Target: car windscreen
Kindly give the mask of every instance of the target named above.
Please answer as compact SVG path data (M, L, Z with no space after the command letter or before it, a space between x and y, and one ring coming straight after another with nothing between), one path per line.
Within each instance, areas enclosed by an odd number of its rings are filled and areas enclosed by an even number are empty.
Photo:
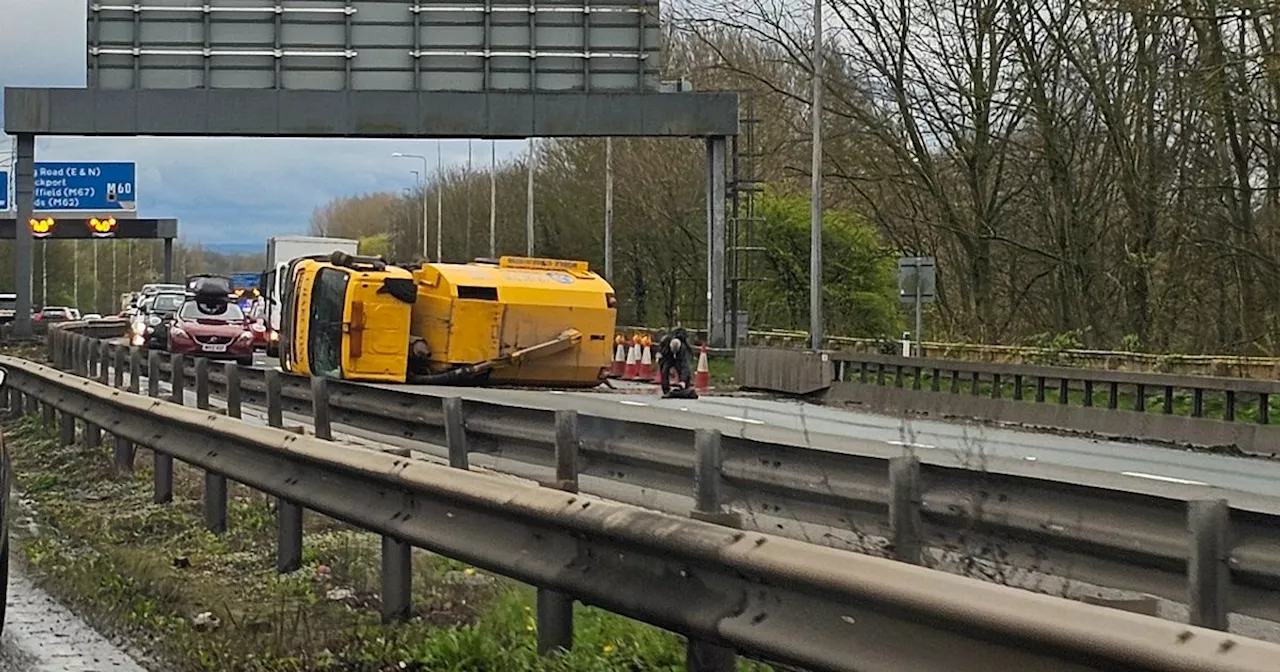
M184 301L184 297L180 295L168 294L161 294L152 298L150 303L146 308L147 312L155 313L159 312L170 313L177 311Z
M0 296L0 310L15 311L17 301L16 297L6 296Z
M239 306L233 303L205 303L194 301L186 301L182 306L179 312L181 318L187 320L215 320L227 322L241 322L245 319L242 311Z
M46 316L55 317L59 317L66 316L68 313L66 309L60 308L46 308L42 310L42 315Z

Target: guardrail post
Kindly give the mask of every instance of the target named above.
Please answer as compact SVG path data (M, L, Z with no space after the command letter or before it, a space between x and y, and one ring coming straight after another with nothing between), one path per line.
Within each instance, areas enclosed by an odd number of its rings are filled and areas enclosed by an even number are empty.
M22 416L24 409L23 405L24 401L21 392L12 386L5 388L7 396L7 415L10 419Z
M159 504L172 502L174 461L172 456L162 453L153 446L154 480L154 503ZM184 402L183 383L183 363L181 354L171 354L171 388L170 401L181 406ZM155 385L158 393L160 353L155 353L157 366L149 371L149 382Z
M1235 418L1236 396L1234 391L1228 390L1225 393L1224 421L1233 422Z
M208 369L209 363L206 358L195 358L194 367L194 383L196 399L196 408L203 410L208 410L210 402L209 399L209 384Z
M554 487L567 492L578 493L578 455L580 446L578 416L575 410L556 410L555 415L556 440L555 445L556 475Z
M310 380L313 412L314 430L316 438L327 440L333 440L329 400L329 387L327 378L320 376L312 376Z
M1259 407L1257 419L1259 424L1269 424L1269 394L1264 392L1265 393L1259 393Z
M282 382L279 371L270 368L264 373L268 421L269 426L278 428L283 427L282 402L281 395Z
M412 581L412 546L393 537L381 536L381 615L384 623L408 620L411 613Z
M113 386L118 389L124 389L124 381L126 354L126 346L116 348L114 354Z
M85 336L86 362L87 362L84 377L96 380L99 351L97 343Z
M85 421L84 424L84 434L86 446L92 448L97 448L101 446L102 440L102 429L95 424Z
M573 606L574 600L572 596L539 586L536 591L537 649L540 654L547 655L559 650L571 650L573 643L574 628L573 621ZM576 493L578 489L577 456L580 444L577 413L573 410L557 410L555 414L556 437L555 450L556 469L555 482L546 485L568 492Z
M1230 549L1228 539L1230 509L1226 499L1187 502L1188 525L1190 532L1190 550L1188 566L1188 589L1189 621L1191 625L1227 631L1230 608Z
M114 439L114 462L117 473L122 474L129 474L133 472L133 465L135 453L133 445L130 441L117 435Z
M736 653L731 649L692 639L688 639L686 647L686 668L688 672L733 672L736 668Z
M282 498L277 498L278 529L277 542L277 571L282 574L295 571L302 566L303 508L299 505Z
M27 394L23 396L26 404L26 413L33 415L40 414L42 407L41 402L33 395ZM53 427L53 422L52 418L47 411L43 420L46 427Z
M232 418L241 418L241 396L240 371L238 365L233 362L227 362L224 366L224 373L226 381L226 394L225 398L227 409L227 417Z
M1035 403L1044 403L1046 399L1046 380L1044 376L1036 376Z
M301 567L302 555L303 511L302 507L283 498L277 498L277 512L278 528L277 533L277 572L286 573L294 571ZM265 382L269 425L278 428L283 427L283 419L281 393L282 383L278 370L270 369L265 372Z
M160 394L160 370L161 356L160 352L152 350L148 352L148 362L146 372L148 384L148 396L155 398L159 398Z
M737 513L724 510L722 466L722 436L719 430L701 428L695 430L695 449L696 455L694 465L695 509L690 512L690 517L696 520L732 527L740 527L740 517Z
M82 336L78 334L71 335L73 359L72 357L71 370L73 374L79 376L83 375L84 364L83 359L84 352L83 345L84 345Z
M132 393L139 393L142 371L142 351L138 348L131 346L129 350L129 367L130 371L128 391Z
M1058 403L1064 405L1069 404L1070 378L1061 378L1059 381L1059 388Z
M1204 390L1200 388L1195 388L1193 391L1193 402L1191 415L1195 418L1199 418L1203 417L1203 402Z
M62 330L51 330L49 334L49 358L55 368L63 370L63 363L61 346Z
M1137 384L1135 387L1135 411L1140 412L1145 412L1146 408L1146 386L1142 384Z
M111 344L106 341L100 341L100 349L98 377L98 382L104 384L109 384L111 375L110 364L112 360L112 353Z
M448 451L449 463L451 467L465 470L469 468L468 446L462 404L462 397L442 397L442 411L445 435Z
M170 359L170 364L171 368L170 377L171 389L170 402L183 406L185 398L185 379L184 360L183 355L176 353L172 353Z
M66 411L59 412L60 428L60 439L61 445L66 446L72 445L75 441L76 419L72 414ZM53 409L53 406L46 403L46 409L51 413Z
M922 563L922 525L920 508L921 504L919 477L920 465L918 457L911 455L889 458L889 484L890 488L889 515L894 557L900 561L918 565Z
M56 416L55 409L52 404L46 401L40 401L45 427L53 428L58 421ZM69 446L70 441L68 443Z
M1083 402L1085 407L1093 407L1094 387L1094 382L1091 380L1083 380L1084 388L1084 397Z

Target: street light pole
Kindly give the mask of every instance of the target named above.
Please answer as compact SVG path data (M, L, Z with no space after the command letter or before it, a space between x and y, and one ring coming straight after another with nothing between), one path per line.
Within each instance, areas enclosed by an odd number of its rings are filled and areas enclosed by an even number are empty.
M437 220L436 235L436 259L437 263L443 262L442 251L442 198L444 183L444 176L442 166L442 161L441 140L436 140L437 154Z
M534 139L530 138L528 142L529 157L528 162L527 187L526 236L526 256L533 257L535 248L534 243L534 176L536 156L535 154Z
M422 254L424 260L428 259L428 223L426 201L425 176L427 173L428 162L426 157L421 155L396 152L390 156L397 158L415 158L421 160L423 165L422 175L423 177L421 188L422 194Z
M489 241L489 258L497 258L496 251L496 141L491 140L490 195Z
M810 281L810 349L820 350L823 344L823 332L824 328L822 290L822 186L822 116L823 66L822 0L814 0L813 13L814 32L812 60L813 64L811 113L812 117L811 220Z

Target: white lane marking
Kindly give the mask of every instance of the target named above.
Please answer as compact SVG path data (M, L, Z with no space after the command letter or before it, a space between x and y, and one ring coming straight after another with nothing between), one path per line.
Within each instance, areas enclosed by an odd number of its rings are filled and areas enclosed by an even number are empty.
M551 394L555 394L562 395L566 393L565 391L559 390L552 390L548 392Z
M1152 474L1148 474L1139 472L1121 472L1123 475L1165 482L1181 484L1206 486L1207 483L1199 481L1178 478Z
M1023 459L1027 461L1036 461L1038 458L1034 456L1024 456Z
M936 449L937 446L926 444L921 444L905 442L895 440L891 440L886 443L897 446L927 449Z
M627 400L619 400L620 404L632 406L646 407L650 405L643 402L639 402Z
M765 424L764 421L746 418L735 416L723 416L726 420L742 422L743 423L761 425Z
M680 410L684 412L688 412L690 410L686 407L681 407Z

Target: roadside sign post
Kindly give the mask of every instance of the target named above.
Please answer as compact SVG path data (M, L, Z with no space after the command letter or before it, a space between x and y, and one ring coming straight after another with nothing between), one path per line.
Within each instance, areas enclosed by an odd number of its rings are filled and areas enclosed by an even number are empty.
M916 357L922 355L922 307L925 302L936 302L936 270L934 257L915 257L903 257L898 260L898 281L900 302L914 304L915 324Z

